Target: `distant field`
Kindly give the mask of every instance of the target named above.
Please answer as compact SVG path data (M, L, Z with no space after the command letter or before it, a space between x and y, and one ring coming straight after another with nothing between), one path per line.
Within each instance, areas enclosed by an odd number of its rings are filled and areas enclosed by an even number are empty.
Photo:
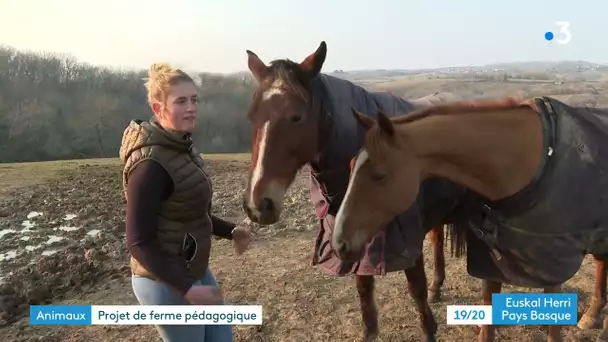
M515 79L509 78L506 82L501 79L493 80L480 79L472 76L468 78L462 77L457 78L416 75L418 76L406 76L373 80L359 81L363 86L369 89L377 91L389 91L409 99L421 97L436 92L444 92L453 93L464 98L495 98L511 96L526 97L531 97L544 95L553 96L570 104L579 105L608 106L608 81L586 82L566 80L560 83L546 80Z

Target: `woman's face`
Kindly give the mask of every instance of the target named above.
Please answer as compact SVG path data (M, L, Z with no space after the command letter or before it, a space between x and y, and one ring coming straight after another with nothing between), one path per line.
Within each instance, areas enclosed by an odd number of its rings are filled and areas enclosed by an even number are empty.
M188 133L193 131L195 127L198 107L198 99L195 84L185 81L176 84L171 87L164 105L160 103L154 103L153 109L161 125L166 129L184 133Z

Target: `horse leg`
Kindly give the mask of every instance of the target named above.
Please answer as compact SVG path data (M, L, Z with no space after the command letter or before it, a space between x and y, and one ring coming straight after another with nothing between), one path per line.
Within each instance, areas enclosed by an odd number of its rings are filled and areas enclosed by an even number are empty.
M594 297L592 300L592 306L598 302L603 304L597 304L597 316L603 307L606 303L606 289L607 267L605 259L594 256L596 265L595 280L596 284L595 285ZM605 315L603 321L602 330L596 341L599 342L608 342L608 315ZM591 311L591 307L590 309L587 311ZM579 325L580 328L580 322Z
M561 332L561 326L559 325L548 325L547 328L548 328L547 335L547 341L550 342L560 342L562 341ZM562 292L561 284L557 286L546 288L544 289L544 293L558 293Z
M590 307L588 309L582 316L577 325L581 329L588 329L594 326L602 309L606 305L607 275L606 262L600 259L596 256L593 256L595 260L595 281L594 292Z
M361 310L364 327L364 333L363 342L369 342L374 341L378 335L379 331L378 326L378 316L374 298L374 276L364 276L356 275L355 278L357 289L360 300Z
M492 305L492 293L501 293L502 283L486 280L482 280L482 287L483 305ZM478 342L489 342L494 341L495 337L495 330L494 326L490 325L482 325L478 337Z
M603 320L603 326L599 336L597 337L596 342L608 342L608 316L605 316Z
M418 309L420 317L422 330L424 334L424 338L421 340L429 342L436 341L435 336L437 329L437 324L428 302L427 283L424 267L424 260L422 254L418 259L413 267L404 270L407 280L408 286L408 290Z
M430 302L439 302L441 297L441 288L445 279L445 268L444 245L444 230L443 226L433 228L430 232L430 236L435 265L434 276L433 281L428 291L428 297Z

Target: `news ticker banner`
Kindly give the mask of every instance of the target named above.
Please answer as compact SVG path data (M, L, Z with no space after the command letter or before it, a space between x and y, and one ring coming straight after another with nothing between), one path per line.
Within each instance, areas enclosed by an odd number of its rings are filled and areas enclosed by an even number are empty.
M237 325L262 325L262 305L229 305L205 306L185 305L181 306L159 305L154 306L132 305L31 305L30 310L30 325L220 325L224 324ZM492 305L447 305L447 325L577 325L577 294L559 293L503 293L492 295Z
M30 305L30 325L226 325L262 325L262 305L207 305L201 306L189 305L57 305Z
M566 293L501 293L492 295L492 305L447 305L447 325L576 325L578 317L578 302L576 294Z

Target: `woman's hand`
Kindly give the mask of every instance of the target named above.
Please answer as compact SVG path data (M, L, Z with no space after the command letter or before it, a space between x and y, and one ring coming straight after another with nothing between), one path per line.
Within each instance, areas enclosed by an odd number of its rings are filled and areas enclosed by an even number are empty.
M232 234L235 249L238 255L242 254L247 250L250 243L251 239L250 231L248 227L238 226L233 229Z
M193 285L188 291L185 295L186 300L194 305L221 305L223 302L221 291L216 287L207 285Z

